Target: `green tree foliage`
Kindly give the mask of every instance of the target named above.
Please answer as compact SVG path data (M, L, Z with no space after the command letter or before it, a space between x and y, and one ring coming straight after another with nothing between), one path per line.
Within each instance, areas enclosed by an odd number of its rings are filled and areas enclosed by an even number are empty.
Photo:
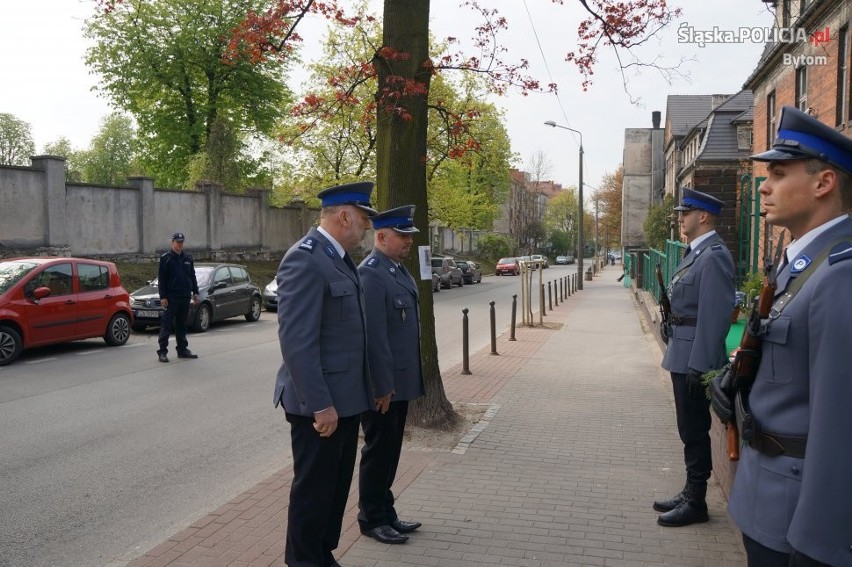
M620 165L614 174L605 174L599 186L599 190L595 195L598 200L599 212L598 222L599 226L599 240L605 250L613 249L620 246L620 238L622 219L622 202L623 166Z
M65 157L65 170L66 180L70 182L82 182L81 161L81 152L74 149L70 141L67 137L62 136L56 140L45 145L43 153L46 155Z
M572 253L571 238L567 232L560 230L554 230L549 233L547 240L547 254L554 257L559 255L563 255L568 253Z
M578 195L575 187L568 187L548 201L545 213L545 225L551 233L559 232L565 235L567 239L566 247L559 253L570 253L574 255L578 254L577 246L578 212Z
M514 241L507 235L492 233L486 233L479 238L477 244L478 251L481 257L495 260L504 257L511 256L514 252Z
M32 135L30 124L9 113L0 113L0 165L20 165L25 166L30 165L29 158L35 154L35 146Z
M251 152L247 152L239 134L227 120L218 116L206 141L204 150L193 156L190 161L188 178L186 186L190 189L202 180L215 181L231 192L240 192L249 186L268 187L271 181L271 174L265 164L266 158L255 159L251 157Z
M644 235L647 246L660 250L664 250L666 241L670 236L670 219L674 206L674 197L671 195L666 195L661 203L651 206L643 226Z
M136 134L131 120L128 116L117 113L113 113L103 119L99 130L92 140L89 150L77 154L82 174L82 181L88 183L124 186L127 182L127 176L140 173L136 164Z
M147 172L155 177L159 186L182 186L186 183L190 158L204 150L216 119L222 116L238 130L262 135L271 133L278 121L287 98L287 92L282 80L283 63L279 60L256 62L238 56L226 60L226 52L233 30L249 11L267 9L271 3L264 0L124 0L89 20L86 26L86 35L96 43L87 53L87 65L102 77L101 89L117 107L127 111L136 119L140 132L142 162Z

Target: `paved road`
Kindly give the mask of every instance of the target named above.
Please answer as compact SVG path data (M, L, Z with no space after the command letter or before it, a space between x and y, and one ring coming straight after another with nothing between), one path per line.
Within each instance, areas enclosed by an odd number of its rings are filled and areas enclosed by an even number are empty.
M13 365L0 368L0 476L4 484L0 496L0 565L105 565L125 563L209 511L288 464L290 457L286 423L271 407L272 378L280 361L275 314L265 312L259 322L250 324L238 318L215 325L207 334L190 334L190 347L202 356L198 361L175 360L166 366L156 361L156 332L134 334L126 347L108 348L98 339L28 351ZM436 327L441 365L444 369L461 361L461 308L470 308L472 353L490 342L488 301L495 300L499 335L509 324L512 293L518 293L519 278L489 277L479 284L444 290L435 296ZM544 272L550 280L557 277L562 267Z

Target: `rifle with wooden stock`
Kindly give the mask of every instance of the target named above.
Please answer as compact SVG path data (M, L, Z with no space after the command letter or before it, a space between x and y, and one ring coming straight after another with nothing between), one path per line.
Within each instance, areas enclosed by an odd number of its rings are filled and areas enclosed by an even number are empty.
M657 263L655 270L660 292L659 310L661 315L660 324L660 334L664 343L668 344L669 338L670 320L672 310L670 300L667 293L659 263Z
M777 243L774 257L770 260L771 251L767 250L764 265L764 280L759 294L753 301L751 313L743 333L740 344L730 365L716 376L711 383L712 403L714 410L726 426L728 460L735 461L739 460L740 436L734 412L734 399L739 391L746 397L753 385L760 361L762 344L761 331L761 321L769 317L776 289L776 267L783 251L784 231L781 232ZM726 399L729 405L719 404Z

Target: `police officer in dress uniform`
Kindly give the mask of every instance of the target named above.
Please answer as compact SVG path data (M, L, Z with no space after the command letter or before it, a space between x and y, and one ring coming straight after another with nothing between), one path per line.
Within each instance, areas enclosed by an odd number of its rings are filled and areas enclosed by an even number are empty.
M729 329L735 294L733 275L734 271L732 256L714 227L724 203L711 195L683 187L682 202L673 210L678 211L680 229L688 244L685 256L676 268L670 284L671 322L670 337L661 366L671 373L679 436L684 446L686 482L682 491L671 499L655 501L652 508L662 513L658 518L658 525L673 527L709 521L705 499L707 483L712 471L709 403L700 377L707 371L721 367L726 360L725 339Z
M762 326L762 356L748 402L755 429L742 448L729 507L730 514L742 532L750 566L852 565L852 358L849 353L852 342L852 221L847 213L852 209L852 140L797 109L785 105L781 112L778 135L771 149L751 158L768 163L768 176L759 189L768 224L788 229L793 240L786 250L786 265L781 261L772 313Z
M407 205L380 213L371 219L375 231L373 252L358 266L367 302L368 354L375 401L374 407L361 415L365 441L362 451L359 472L359 491L360 495L358 521L362 533L383 543L398 544L407 541L407 534L420 527L421 523L400 520L394 506L395 499L391 489L399 463L409 402L423 395L424 389L420 350L419 300L417 284L401 262L409 256L413 241L413 234L420 231L414 226L414 205Z
M188 350L187 331L186 325L191 301L196 304L199 300L199 291L194 268L193 257L183 249L186 235L176 231L171 238L171 249L160 257L158 273L158 286L161 305L164 309L158 341L159 348L157 352L159 362L169 363L167 354L169 337L174 332L176 339L176 349L179 358L195 359L199 356Z
M359 182L329 188L319 193L322 204L319 227L312 229L286 252L277 272L279 337L283 361L277 376L274 395L274 406L282 405L291 428L294 477L291 485L285 553L285 564L292 566L338 566L332 552L338 544L356 457L360 413L375 406L368 369L364 294L356 266L347 253L359 245L369 225L369 217L377 212L370 206L371 182Z

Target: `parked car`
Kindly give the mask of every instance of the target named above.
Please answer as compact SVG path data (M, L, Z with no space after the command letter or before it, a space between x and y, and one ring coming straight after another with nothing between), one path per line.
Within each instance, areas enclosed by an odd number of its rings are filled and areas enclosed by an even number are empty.
M482 273L481 266L472 261L457 261L456 264L461 269L463 277L465 283L473 284L474 283L480 283L482 280Z
M464 280L462 272L457 265L453 258L445 257L432 257L431 262L432 270L433 274L437 274L440 280L440 285L445 288L449 288L454 284L460 287L464 285Z
M498 260L495 267L495 275L519 275L520 269L518 258L512 257L506 257Z
M80 258L14 258L0 261L0 366L9 364L19 357L23 349L102 336L109 346L119 346L125 344L129 338L132 319L129 294L122 286L117 268L114 263Z
M206 332L212 323L233 317L244 316L247 321L256 321L260 318L262 302L261 292L257 286L252 283L245 266L233 264L211 263L195 263L196 278L199 288L200 303L191 305L187 325L196 332ZM154 279L146 286L131 293L131 305L134 316L133 330L140 331L150 326L159 326L164 310L160 303L157 279Z
M538 262L538 265L545 269L549 267L549 263L547 257L540 254L536 254L531 256L532 261Z
M274 277L271 282L265 286L262 295L262 299L263 307L268 311L277 311L278 304L277 291L277 281Z
M560 265L566 265L575 263L575 259L573 255L567 254L569 255L561 255L556 257L556 263Z

